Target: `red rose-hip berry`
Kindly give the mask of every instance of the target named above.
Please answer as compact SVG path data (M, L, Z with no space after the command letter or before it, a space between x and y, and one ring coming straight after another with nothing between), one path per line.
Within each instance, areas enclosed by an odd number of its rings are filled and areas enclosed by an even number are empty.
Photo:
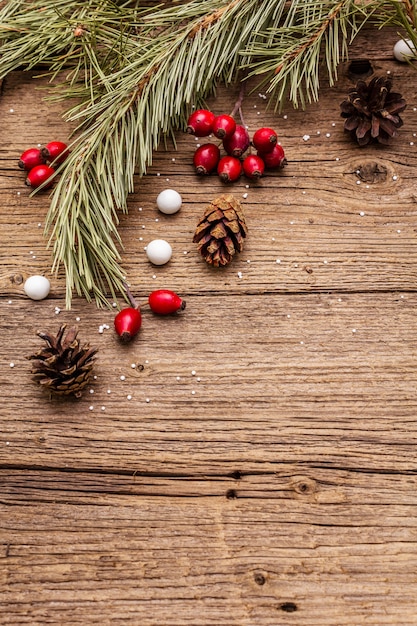
M251 179L255 180L263 176L265 168L265 164L263 160L260 156L256 155L248 155L244 160L242 166L243 171L246 176Z
M212 129L214 135L219 138L222 139L229 137L235 132L236 128L236 123L233 117L227 114L223 114L216 117L213 122Z
M33 167L34 167L45 163L45 159L42 154L41 150L38 148L29 148L22 153L18 162L19 168L29 172Z
M248 148L250 144L250 138L248 132L244 126L240 125L236 125L235 133L229 137L225 137L223 140L223 145L228 155L239 158Z
M193 157L193 161L196 172L199 175L205 175L210 173L215 170L218 164L220 157L220 151L217 145L212 143L208 143L200 146L195 152Z
M240 176L242 171L242 166L240 161L236 157L230 156L225 156L220 159L217 169L217 172L220 178L224 182L233 182L237 180Z
M273 169L280 168L285 166L287 162L284 150L280 144L276 144L271 152L264 154L266 153L260 154L263 160L267 169Z
M264 127L257 130L254 134L252 140L253 145L259 153L268 153L272 151L274 147L277 143L278 137L276 132L272 128Z
M186 303L180 296L171 290L164 289L160 289L152 292L149 296L148 300L151 310L155 313L161 315L169 315L185 309Z
M49 166L44 164L34 166L30 171L29 170L25 183L35 189L42 185L45 190L51 187L53 183L53 181L51 177L55 174L55 170ZM46 183L50 178L49 182Z
M209 135L212 131L212 125L216 115L210 111L205 109L201 109L196 111L192 113L188 119L186 131L187 133L196 135L198 137L204 137Z
M139 332L142 322L141 312L138 308L128 307L121 310L115 317L114 322L115 330L122 342L127 343Z
M50 162L54 162L55 164L59 164L63 162L67 157L69 153L68 147L65 143L58 141L52 141L45 146L42 150L42 154L45 159Z

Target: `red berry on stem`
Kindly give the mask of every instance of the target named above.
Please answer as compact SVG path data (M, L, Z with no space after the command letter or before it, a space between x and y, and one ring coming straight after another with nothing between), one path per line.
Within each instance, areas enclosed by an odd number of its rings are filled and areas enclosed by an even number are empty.
M256 155L248 155L244 160L242 166L243 171L246 176L251 179L257 179L263 176L265 168L265 164L263 160L260 156Z
M53 183L52 179L47 183L48 179L52 177L55 172L55 170L49 166L44 164L34 166L30 171L29 170L25 183L35 189L42 185L45 190L51 187Z
M222 140L226 137L230 137L235 132L236 128L236 123L233 117L227 114L223 114L216 117L213 122L212 129L214 135Z
M174 292L166 289L162 289L154 291L150 294L148 300L151 310L155 313L161 315L168 315L184 309L186 305L185 301L180 298L181 297Z
M138 333L141 327L142 319L140 311L138 308L128 307L121 310L116 316L114 320L115 331L119 336L122 342L127 343Z
M29 172L33 167L34 167L45 163L45 159L42 154L40 148L29 148L21 154L18 164L19 168Z
M52 141L45 146L42 150L42 154L45 159L56 164L62 163L67 157L69 153L68 147L65 143L58 141Z
M259 153L267 153L272 151L274 147L277 143L278 137L276 132L272 128L264 127L257 130L254 134L252 139L252 143Z
M217 169L217 172L220 178L224 182L233 182L237 180L240 176L242 171L242 166L240 161L236 157L230 156L225 156L220 159Z
M267 169L273 169L283 167L287 163L284 150L280 144L276 144L271 152L264 154L260 154L263 160Z
M216 115L210 111L205 109L201 109L196 111L191 114L188 120L187 124L186 133L193 134L199 137L204 137L209 135L212 131L212 125Z
M201 145L194 153L193 161L196 171L197 175L203 175L208 174L215 170L218 164L220 157L220 151L217 145L210 143Z
M236 125L235 133L229 137L225 137L223 140L223 145L225 149L228 154L234 157L240 157L248 148L250 144L250 140L249 135L245 127L241 125Z

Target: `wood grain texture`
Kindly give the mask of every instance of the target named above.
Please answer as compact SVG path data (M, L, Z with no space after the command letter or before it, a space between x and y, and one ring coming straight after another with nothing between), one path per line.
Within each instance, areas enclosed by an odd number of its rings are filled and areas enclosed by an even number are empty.
M276 127L289 161L286 168L253 184L242 179L231 188L221 185L216 177L196 178L190 166L196 140L178 132L177 149L160 150L129 200L129 214L120 216L123 267L143 309L143 326L137 341L122 347L112 329L114 314L75 298L71 311L65 311L63 274L53 277L51 295L41 303L27 300L22 289L27 275L49 272L51 258L43 234L48 195L31 196L15 163L25 147L67 137L71 128L62 121L63 105L44 101L32 74L16 72L3 81L0 100L2 139L0 147L0 387L0 624L132 624L154 626L415 626L417 611L416 418L417 346L416 235L417 85L413 68L393 62L391 52L398 35L385 32L364 32L351 49L351 58L369 58L376 73L390 71L408 103L401 132L391 147L358 148L344 132L338 106L353 82L346 62L333 89L323 85L320 102L304 111L289 109L275 114L257 89L245 98L244 117L251 130L262 124ZM50 400L31 381L27 356L41 345L36 330L56 330L62 322L78 325L81 337L100 348L95 379L79 401ZM220 272L206 265L191 242L195 226L207 203L227 188L241 200L250 231L242 254ZM153 315L145 305L148 293L159 286L174 289L188 302L183 314L163 319ZM171 263L162 267L151 267L143 250L149 240L160 237L168 239L175 250ZM156 212L156 194L169 186L183 194L182 211L171 217ZM220 90L211 103L214 112L230 112L238 90Z

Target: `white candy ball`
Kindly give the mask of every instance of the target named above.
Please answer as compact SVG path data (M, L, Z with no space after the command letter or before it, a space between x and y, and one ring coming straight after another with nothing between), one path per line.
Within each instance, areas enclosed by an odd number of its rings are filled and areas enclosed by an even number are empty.
M172 248L170 244L166 241L161 239L157 239L150 242L147 246L146 252L149 260L155 265L162 265L168 262L172 255Z
M50 291L50 282L45 276L39 275L33 275L26 280L24 284L24 291L28 297L34 300L41 300L47 297Z
M412 41L408 39L405 40L401 39L394 46L393 50L393 54L396 59L401 62L405 62L409 59L416 57L416 51L414 45Z
M165 214L173 214L177 212L181 207L182 203L182 199L180 194L176 191L171 189L166 189L158 195L156 202L158 209Z

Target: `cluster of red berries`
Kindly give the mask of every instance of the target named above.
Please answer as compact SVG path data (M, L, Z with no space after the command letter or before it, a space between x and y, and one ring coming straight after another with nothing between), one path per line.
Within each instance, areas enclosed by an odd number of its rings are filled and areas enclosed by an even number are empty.
M65 143L58 141L53 141L41 148L29 148L22 153L18 162L19 168L27 172L26 184L35 189L43 185L46 190L52 186L52 178L55 172L55 167L63 162L67 157L69 153L68 147Z
M115 331L120 338L122 342L127 343L139 332L142 324L142 317L140 309L129 290L126 286L126 292L132 305L119 311L114 320ZM148 303L151 310L158 315L169 315L184 310L186 305L185 300L181 299L179 295L170 290L164 289L160 289L152 292L148 298Z
M282 168L286 163L285 153L282 147L278 142L278 135L272 128L264 127L257 129L251 140L248 131L243 125L237 124L232 115L222 114L218 116L206 109L201 109L192 113L188 119L186 131L199 137L206 137L212 134L220 140L227 155L222 156L219 146L214 143L205 143L196 149L193 159L195 170L198 175L205 175L216 171L222 181L227 182L234 182L243 174L250 179L255 180L264 175L265 169L271 169ZM244 154L252 146L256 149L257 154Z

